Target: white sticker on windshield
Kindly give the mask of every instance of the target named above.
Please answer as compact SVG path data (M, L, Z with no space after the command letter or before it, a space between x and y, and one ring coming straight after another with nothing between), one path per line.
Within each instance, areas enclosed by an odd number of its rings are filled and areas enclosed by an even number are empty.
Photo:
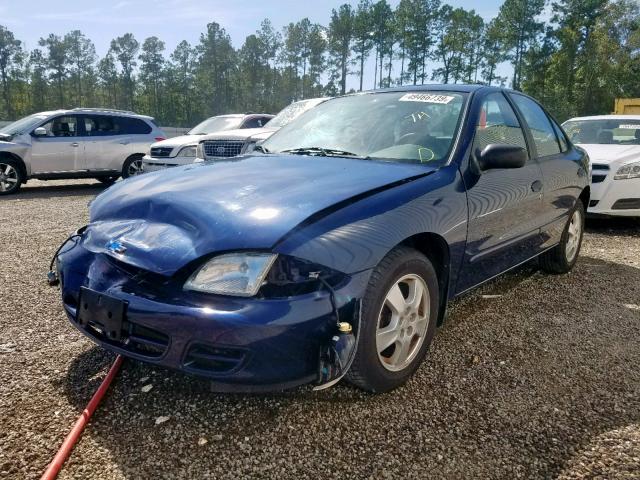
M454 96L431 94L409 93L402 96L399 100L400 101L422 102L426 103L447 104L452 101L455 97Z
M624 124L617 127L620 129L629 129L633 130L638 129L640 128L640 124Z

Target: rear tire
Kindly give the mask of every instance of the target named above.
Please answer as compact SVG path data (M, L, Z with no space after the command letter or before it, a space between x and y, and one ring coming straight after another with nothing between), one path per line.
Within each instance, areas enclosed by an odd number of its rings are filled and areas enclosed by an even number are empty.
M556 274L568 273L574 266L579 256L584 231L585 217L585 207L579 198L570 214L559 244L553 248L542 254L539 258L539 264L542 270L549 273Z
M122 178L124 179L141 174L142 172L142 163L143 155L137 154L129 157L124 163L122 173Z
M0 195L7 195L17 193L25 180L23 172L17 160L9 158L0 158Z
M398 247L390 252L373 271L362 304L362 316L356 354L346 378L350 383L370 392L387 392L404 384L413 374L423 360L435 333L440 302L437 275L429 259L417 251L407 247Z

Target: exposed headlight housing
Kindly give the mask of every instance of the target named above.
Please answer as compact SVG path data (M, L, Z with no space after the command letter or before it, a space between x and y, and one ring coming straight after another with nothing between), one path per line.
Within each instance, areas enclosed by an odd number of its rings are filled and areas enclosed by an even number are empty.
M255 296L264 282L267 275L277 256L276 254L253 252L240 252L220 255L211 259L198 269L185 283L183 289L215 294L248 297Z
M620 180L636 178L640 178L640 161L629 163L624 165L619 168L614 177L615 180Z
M244 153L247 154L253 152L255 149L257 142L253 141L254 142L250 142L245 149Z
M195 145L192 145L184 147L179 151L177 156L184 157L191 157L195 158L197 155L197 146Z

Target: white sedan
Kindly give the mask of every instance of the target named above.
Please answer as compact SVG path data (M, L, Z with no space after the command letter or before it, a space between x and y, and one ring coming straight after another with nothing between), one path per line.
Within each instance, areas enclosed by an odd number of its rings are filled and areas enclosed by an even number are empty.
M591 197L588 213L615 216L632 216L640 217L640 115L603 115L569 119L563 126L573 143L586 150L592 162L592 176Z

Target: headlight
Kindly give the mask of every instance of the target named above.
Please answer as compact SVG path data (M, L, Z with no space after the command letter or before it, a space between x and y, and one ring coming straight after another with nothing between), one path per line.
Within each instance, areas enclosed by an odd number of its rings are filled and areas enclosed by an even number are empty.
M211 259L196 271L187 281L183 287L187 290L191 290L216 294L249 297L256 295L277 256L278 255L251 252L247 253L236 253L220 255Z
M256 146L256 142L252 142L247 145L247 146L244 153L246 153L244 154L250 153L254 151Z
M639 162L635 162L624 165L619 168L614 177L615 180L619 180L636 178L640 178L640 160Z
M190 145L192 146L188 146L184 147L179 151L177 156L186 157L196 157L197 153L197 146L195 145Z
M199 159L205 159L203 144L201 143L200 142L197 146L196 151L196 157Z

